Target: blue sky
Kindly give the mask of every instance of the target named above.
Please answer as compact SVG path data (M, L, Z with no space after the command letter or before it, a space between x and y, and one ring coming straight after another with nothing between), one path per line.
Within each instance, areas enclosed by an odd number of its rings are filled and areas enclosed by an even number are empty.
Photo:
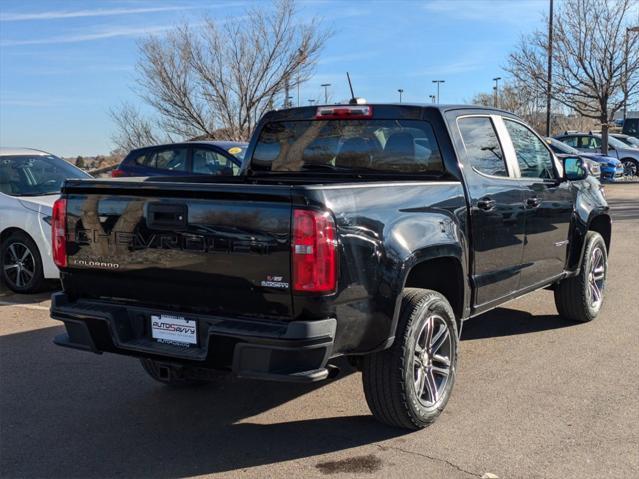
M248 3L267 3L226 0L105 1L3 0L0 4L0 145L35 147L65 156L105 154L113 148L111 137L114 128L108 112L123 101L139 102L133 90L138 41L148 34L160 34L182 21L201 22L204 16L219 19L241 16ZM323 97L321 83L331 83L331 97L336 100L349 97L345 71L351 72L356 94L372 102L398 101L397 88L404 88L404 101L425 102L435 91L432 79L445 79L441 94L442 104L469 101L478 92L491 90L494 76L506 76L502 69L508 53L522 34L540 27L548 0L390 0L386 1L346 0L300 0L299 15L301 19L318 16L335 31L324 52L314 78L301 89L301 100Z

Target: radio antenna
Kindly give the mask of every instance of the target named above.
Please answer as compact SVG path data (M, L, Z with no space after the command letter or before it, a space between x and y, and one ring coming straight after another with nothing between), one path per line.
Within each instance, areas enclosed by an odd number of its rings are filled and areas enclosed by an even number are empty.
M353 104L357 104L357 100L354 94L354 93L351 80L350 77L349 72L346 72L349 86L351 94L351 98L350 103Z

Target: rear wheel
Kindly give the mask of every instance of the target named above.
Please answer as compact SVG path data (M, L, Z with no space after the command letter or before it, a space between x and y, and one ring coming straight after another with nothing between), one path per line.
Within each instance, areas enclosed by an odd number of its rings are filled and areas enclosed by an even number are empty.
M208 383L209 381L202 379L196 379L188 375L186 369L178 366L165 364L146 358L142 358L140 361L143 368L148 375L157 381L166 385L179 387L200 386Z
M446 298L438 292L423 289L407 288L404 292L396 338L391 348L365 357L362 363L362 374L365 396L370 409L376 418L385 424L410 429L420 429L434 422L448 402L454 383L459 338L454 314Z
M577 276L563 280L555 287L554 292L555 303L560 316L573 321L588 322L596 318L602 306L604 291L606 283L608 263L606 246L601 234L590 230L586 235L584 250L580 272Z
M34 293L40 291L44 283L44 279L42 262L38 248L31 238L23 233L17 232L12 234L4 241L0 247L0 264L2 279L11 290L17 293Z

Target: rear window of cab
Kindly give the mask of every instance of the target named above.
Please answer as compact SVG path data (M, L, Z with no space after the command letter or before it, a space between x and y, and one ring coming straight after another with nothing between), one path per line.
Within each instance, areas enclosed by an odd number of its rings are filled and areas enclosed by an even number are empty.
M338 173L345 171L359 172L418 173L440 175L444 170L441 154L431 124L422 120L349 120L338 120L283 121L267 123L261 130L251 161L251 169L255 171L278 172L323 171Z

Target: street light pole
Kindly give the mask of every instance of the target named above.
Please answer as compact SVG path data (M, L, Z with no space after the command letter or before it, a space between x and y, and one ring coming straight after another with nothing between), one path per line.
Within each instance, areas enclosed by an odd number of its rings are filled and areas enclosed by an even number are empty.
M495 83L494 90L494 105L496 109L499 105L498 104L499 93L498 88L498 83L502 78L500 77L496 77L492 79Z
M327 104L328 102L328 87L332 85L329 83L326 83L321 85L321 87L323 87L325 91L324 90L325 96L325 102L323 103Z
M624 48L624 99L623 116L624 124L627 117L627 111L628 89L628 68L629 46L629 37L631 32L639 33L639 25L634 27L628 27L626 28Z
M430 96L429 94L429 97L431 101L431 103L435 103L436 96L431 94Z
M445 83L445 80L433 80L432 83L436 83L437 85L437 94L436 96L438 105L440 102L440 84Z
M402 103L402 95L404 91L403 89L399 89L397 90L399 93L399 103Z
M546 118L546 137L550 137L551 133L551 105L552 83L552 65L553 43L553 17L554 7L553 0L550 0L549 9L548 32L547 70L547 79Z
M314 99L308 99L309 104L312 105L314 104L316 100Z

